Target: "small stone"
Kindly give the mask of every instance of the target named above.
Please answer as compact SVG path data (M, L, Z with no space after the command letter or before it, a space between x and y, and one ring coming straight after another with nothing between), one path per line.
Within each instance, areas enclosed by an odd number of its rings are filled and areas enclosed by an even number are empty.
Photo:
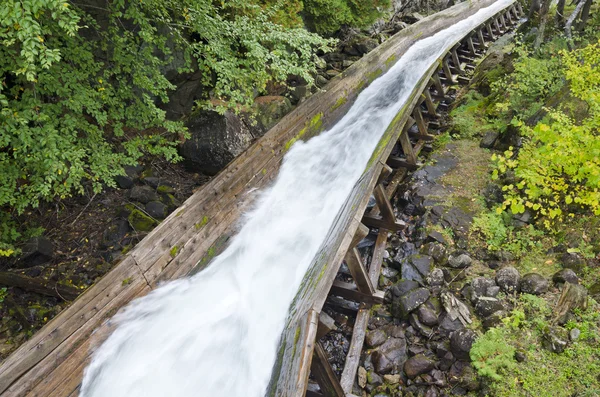
M364 388L366 388L365 387L367 383L367 372L365 368L361 366L358 369L357 379L359 387Z
M415 281L402 279L395 284L391 287L393 295L393 296L398 297L404 295L410 291L415 289L419 287L419 284Z
M155 190L149 186L135 186L130 190L129 198L133 201L137 201L146 204L152 201L158 201L158 196Z
M485 297L479 297L475 306L475 311L477 315L483 318L487 317L493 313L505 309L503 304L499 300L495 298Z
M471 281L471 285L473 289L474 295L475 293L475 298L487 296L487 291L489 287L496 286L495 281L491 279L483 277L477 277Z
M487 329L500 325L501 322L503 318L505 318L508 314L505 310L500 310L493 313L488 316L482 321L482 325L484 329Z
M563 284L567 282L571 284L579 284L579 280L575 272L571 269L562 269L553 275L552 279L555 284Z
M543 294L548 291L548 280L539 274L535 273L530 273L523 276L520 282L519 286L522 293L537 295Z
M496 283L504 292L509 293L513 293L518 291L519 284L520 280L520 275L517 269L510 267L505 267L497 271L496 276Z
M342 67L345 69L349 67L354 64L354 61L348 60L343 60L342 63Z
M433 334L433 329L425 324L421 323L416 313L411 313L409 316L409 321L412 327L416 330L423 336L427 338L431 337Z
M158 223L153 219L141 211L134 209L128 217L129 224L137 231L148 232L152 230Z
M134 182L133 179L127 176L126 176L119 175L115 177L115 183L116 181L118 187L122 189L130 189L134 186Z
M562 353L568 345L568 337L567 332L564 328L558 327L551 327L545 331L542 340L542 344L546 349L551 351L555 353Z
M579 339L580 335L581 335L581 331L577 328L572 328L569 334L571 341L575 341L575 340Z
M576 273L581 273L584 269L586 264L585 259L580 256L576 253L567 253L562 254L561 259L562 265L564 268L573 270Z
M429 290L425 288L418 288L411 291L399 298L399 307L400 313L403 318L407 318L408 314L415 310L429 298L430 294Z
M381 385L383 384L383 380L381 376L380 376L375 372L371 371L367 373L367 380L369 384L376 387Z
M431 242L424 245L421 252L433 258L435 263L439 265L442 265L446 263L448 259L447 250L445 246L440 243L436 242Z
M495 285L487 288L485 297L486 296L489 297L497 297L500 291L500 287Z
M500 262L496 261L489 261L487 264L490 269L495 270L499 268L500 268L501 264Z
M438 268L434 268L431 272L427 278L427 283L431 286L442 286L444 283L444 274L442 270Z
M484 134L484 135L480 142L480 147L483 148L491 149L494 145L500 134L496 131L489 131Z
M471 257L466 254L462 253L463 254L455 255L450 255L450 256L448 260L448 265L453 268L458 269L460 269L468 267L472 264L472 260Z
M336 70L332 69L330 69L326 71L326 75L330 78L332 78L340 74L340 72Z
M148 203L145 207L147 214L156 219L164 219L168 214L168 209L166 205L160 202L156 201L153 201Z
M426 305L422 305L418 308L417 312L418 318L420 322L427 326L433 326L437 324L438 322L438 317L434 311Z
M400 378L401 379L399 374L393 375L391 375L387 374L389 375L384 375L383 378L384 382L388 384L397 384L400 382Z
M525 351L523 350L516 350L514 356L515 360L520 363L525 362L527 357Z
M397 369L403 363L406 358L406 340L402 338L388 338L384 344L378 347L376 351L372 355L372 361L376 372L383 375L392 372L393 369Z
M413 280L419 282L423 282L425 278L429 275L433 261L433 259L429 256L416 254L409 257L402 261L401 266L401 273L403 279Z
M374 348L382 344L386 341L388 337L385 332L381 329L380 328L372 331L368 332L365 339L368 346L372 348Z
M434 241L442 244L447 245L447 243L445 239L441 233L436 231L431 231L427 236L426 242L434 242Z
M315 81L317 86L321 88L325 86L328 82L328 79L325 77L319 74L317 76Z
M428 372L432 370L435 366L435 362L429 358L423 355L417 355L410 358L405 362L404 366L404 370L408 378L413 379L417 376Z
M453 332L450 337L450 347L453 354L456 358L463 360L470 360L469 354L473 344L477 337L476 332L466 328Z
M48 262L54 257L54 249L52 241L43 236L37 236L29 239L22 248L22 254L19 267L31 267L43 264Z

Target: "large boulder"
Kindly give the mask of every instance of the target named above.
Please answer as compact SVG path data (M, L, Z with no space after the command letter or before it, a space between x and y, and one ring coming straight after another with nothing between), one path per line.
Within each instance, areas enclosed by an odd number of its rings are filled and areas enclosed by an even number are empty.
M190 116L186 124L190 134L190 138L180 146L180 153L187 168L193 172L200 172L210 175L216 174L250 145L255 135L241 118L229 110L222 115L212 111L200 111Z

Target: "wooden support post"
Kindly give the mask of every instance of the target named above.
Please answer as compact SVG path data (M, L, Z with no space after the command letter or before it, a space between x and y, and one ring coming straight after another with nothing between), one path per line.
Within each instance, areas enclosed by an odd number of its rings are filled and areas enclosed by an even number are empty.
M471 34L470 36L468 36L466 40L469 51L470 54L474 57L478 56L477 55L477 52L474 45Z
M407 122L404 127L402 132L399 138L400 143L404 153L407 160L410 164L417 164L417 156L415 153L407 132L410 127L411 122Z
M344 282L339 280L335 280L331 288L330 293L355 302L364 303L368 305L382 304L384 297L384 291L377 290L372 294L366 294L358 290L355 284L351 283Z
M432 76L432 80L431 80L436 91L438 97L442 98L445 97L446 91L441 82L438 71L436 71Z
M326 397L345 397L345 393L340 384L327 358L327 355L320 342L316 342L315 349L311 367L311 372L320 387L322 395Z
M317 330L316 339L317 341L330 332L337 330L334 319L325 312L321 312L319 315L319 322Z
M428 129L427 124L423 118L420 107L415 107L415 109L413 109L412 117L414 118L418 128L420 134L425 136L428 135Z
M433 99L429 90L430 89L426 89L422 95L424 96L427 110L427 112L430 117L439 118L440 116L437 112L437 107L435 103L434 104Z
M356 232L351 242L350 247L351 248L353 248L369 234L369 228L363 224L361 223L360 223Z
M481 50L485 50L486 48L486 43L484 38L482 29L477 29L478 45Z
M493 31L490 23L486 23L486 29L488 36L491 41L493 41L497 38L496 37Z
M363 215L362 222L370 227L375 228L382 229L380 228L385 228L391 231L399 231L405 229L406 223L400 220L397 220L393 223L389 222L385 220L380 217L369 215Z
M448 57L446 57L442 62L442 69L445 79L449 82L447 83L452 84L456 82L456 78L455 77L452 73L450 69L448 61Z
M498 17L494 17L493 20L493 26L497 34L500 35L503 33L502 29L501 29L498 21Z
M504 31L508 31L509 28L506 22L505 16L503 11L501 14L500 12L499 18L501 23L501 27L502 27Z
M380 213L383 219L390 222L394 222L396 218L394 213L393 208L386 194L382 184L378 184L375 188L373 192L378 206L380 210Z
M379 177L377 181L376 185L378 185L382 183L392 174L393 170L391 167L384 163L382 163L382 169Z
M372 284L368 276L368 273L363 263L359 252L357 248L353 248L347 252L345 256L345 261L356 284L359 291L365 294L372 295L375 293L375 289Z
M454 65L455 70L460 74L464 74L464 70L461 64L461 62L457 53L457 49L455 46L451 51L451 58Z
M510 9L506 11L505 16L505 17L508 21L509 26L511 26L511 27L515 25L515 22L514 22L511 9Z
M368 323L370 315L370 309L361 304L361 306L356 317L356 318L350 345L347 355L345 365L341 377L340 384L345 393L350 393L352 389L357 372Z
M407 162L401 158L394 156L390 156L387 161L389 165L395 168L405 168L408 170L413 171L418 169L420 165L421 164L411 164Z
M524 14L523 9L520 3L517 2L517 9L519 13L519 15L523 15Z

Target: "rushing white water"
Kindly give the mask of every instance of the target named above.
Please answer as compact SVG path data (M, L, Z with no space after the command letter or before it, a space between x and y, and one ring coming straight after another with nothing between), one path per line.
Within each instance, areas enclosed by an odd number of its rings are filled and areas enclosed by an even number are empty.
M353 186L361 175L383 132L407 99L420 77L453 42L512 1L500 0L465 20L413 45L394 67L363 91L345 117L331 129L308 141L296 143L287 154L275 183L261 194L255 207L245 218L245 223L230 245L207 269L192 277L168 283L131 304L113 319L118 323L117 328L93 355L93 360L85 372L81 394L85 397L150 397L154 396L259 397L264 395L276 356L277 346L289 308L304 275Z

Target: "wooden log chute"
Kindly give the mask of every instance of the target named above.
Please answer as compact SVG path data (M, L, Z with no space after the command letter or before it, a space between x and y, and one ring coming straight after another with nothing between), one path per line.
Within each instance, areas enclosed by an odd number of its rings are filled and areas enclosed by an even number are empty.
M107 320L130 301L151 291L162 281L174 279L200 271L227 246L228 240L236 231L240 217L253 201L251 191L266 187L277 175L284 154L296 140L309 138L334 125L348 110L361 90L386 71L418 40L431 36L494 2L489 0L460 3L404 29L337 76L321 91L310 97L234 160L212 180L196 192L143 240L110 272L76 299L71 305L35 334L0 365L0 394L10 396L77 396L82 374L94 347L111 330ZM348 285L335 284L338 292L361 299L351 349L339 388L334 384L334 392L350 396L372 304L383 299L378 287L378 278L389 233L404 228L403 223L395 219L389 200L408 171L418 166L418 156L430 139L427 130L452 85L457 81L456 69L466 62L464 55L458 47L455 52L425 73L406 104L381 139L388 143L379 147L340 213L315 261L309 270L292 306L280 344L279 354L268 393L277 396L301 396L305 395L317 339L332 323L320 313L342 261L354 260L351 271L353 282ZM378 229L378 233L371 261L367 265L353 250L364 234L367 226ZM494 35L488 23L480 27L471 35L475 49L482 52ZM392 162L396 169L390 170L386 162L397 140L405 156L395 160L406 162L406 168ZM523 13L519 5L507 7L502 13L513 12L515 19ZM376 207L365 213L370 195L375 191ZM330 372L323 363L321 354L321 373L329 377ZM408 132L415 123L418 133ZM444 62L450 74L444 75ZM450 69L453 57L455 73Z

